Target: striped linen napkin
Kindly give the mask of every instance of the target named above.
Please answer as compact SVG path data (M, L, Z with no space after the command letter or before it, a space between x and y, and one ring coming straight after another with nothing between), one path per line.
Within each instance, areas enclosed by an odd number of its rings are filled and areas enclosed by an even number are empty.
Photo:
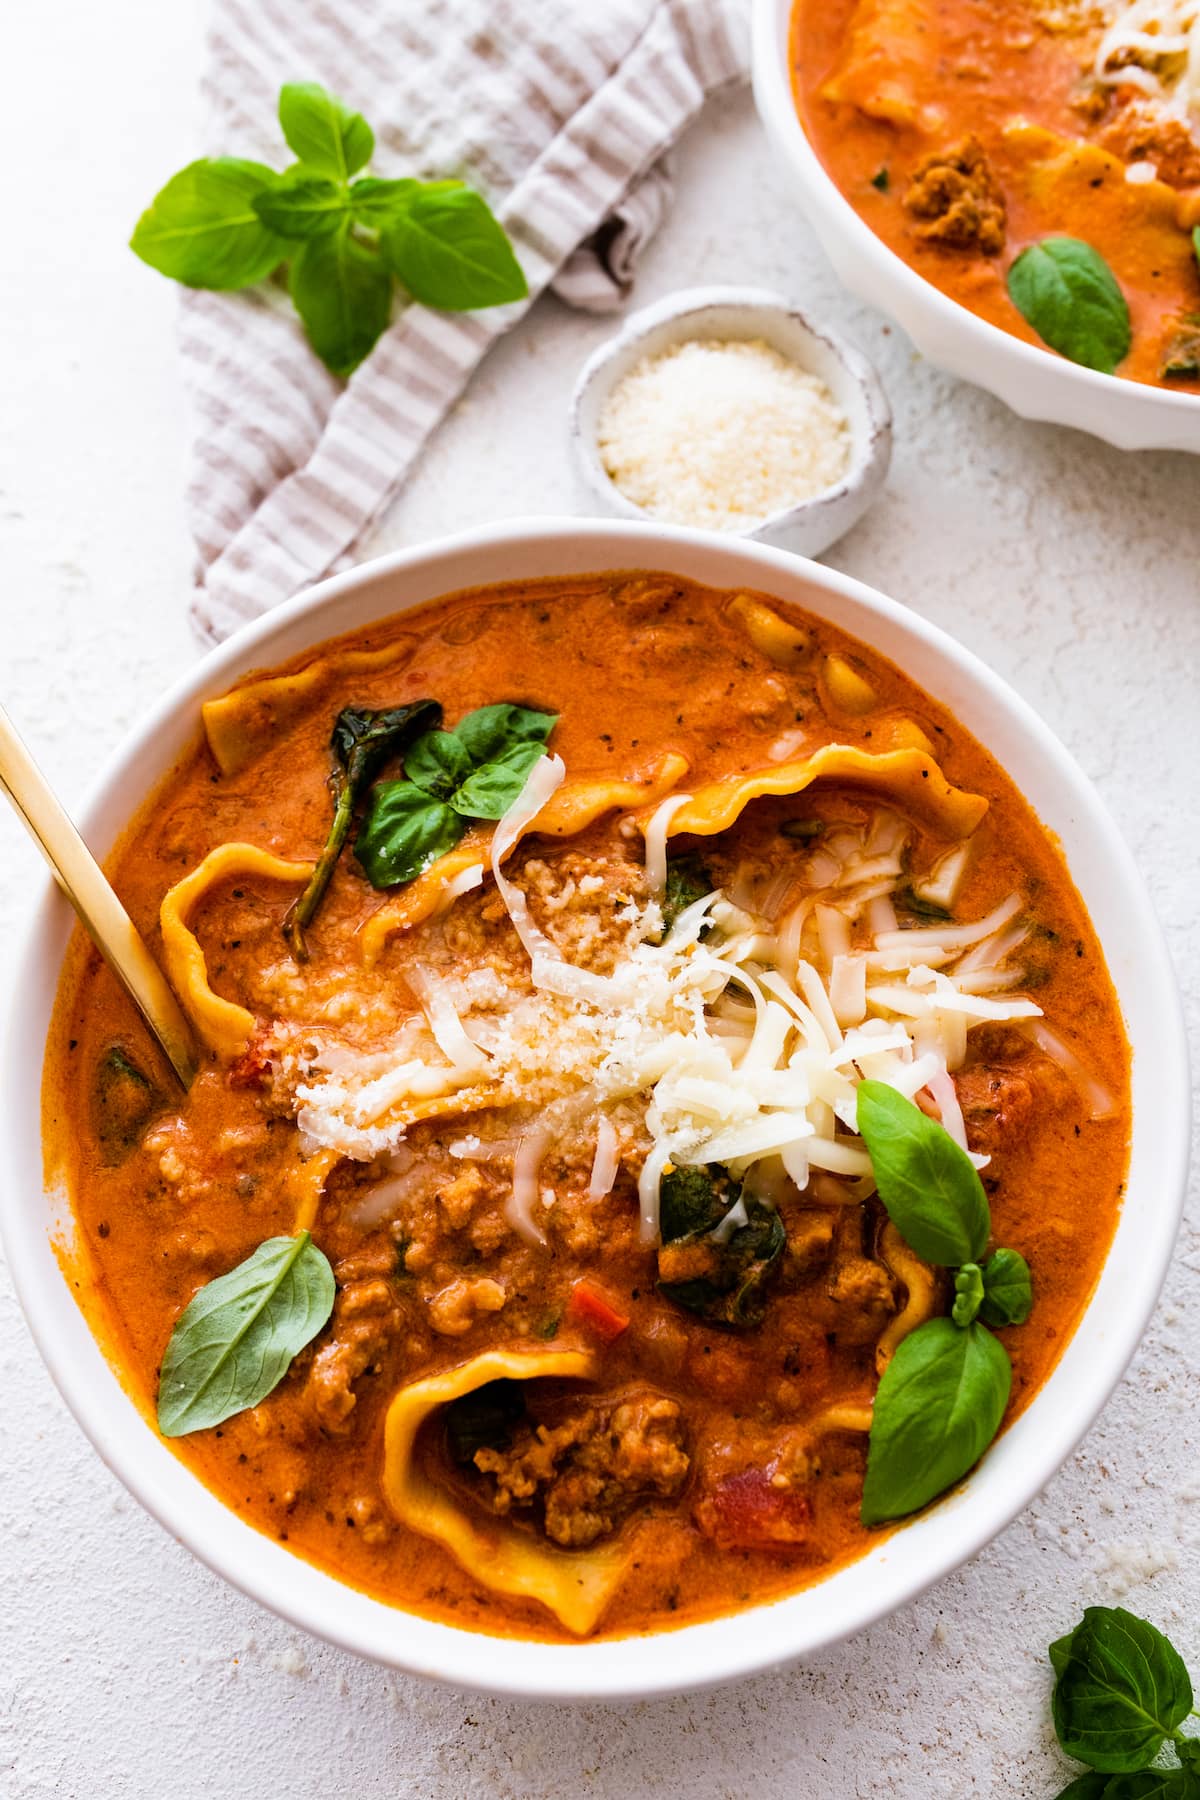
M342 0L336 9L324 0L213 0L206 80L212 150L278 163L281 148L269 126L283 81L317 79L370 119L378 136L373 169L381 175L463 176L484 193L511 237L529 284L531 300L483 312L451 315L414 305L403 310L347 384L333 377L310 350L285 295L272 284L237 294L189 291L184 296L180 344L196 435L187 504L198 555L193 621L211 642L354 558L355 545L389 501L487 349L549 285L572 305L600 311L621 303L638 256L670 202L670 182L661 158L715 88L745 77L748 52L744 0Z

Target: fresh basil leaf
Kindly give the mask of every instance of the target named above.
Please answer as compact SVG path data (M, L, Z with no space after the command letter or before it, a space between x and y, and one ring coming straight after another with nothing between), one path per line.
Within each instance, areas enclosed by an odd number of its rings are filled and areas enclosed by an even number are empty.
M1056 1681L1053 1699L1053 1718L1059 1742L1066 1754L1107 1772L1142 1771L1193 1707L1193 1691L1186 1667L1169 1640L1151 1625L1122 1608L1089 1607L1071 1636L1070 1654Z
M1116 1774L1096 1772L1102 1786L1090 1791L1099 1793L1102 1800L1200 1800L1200 1779L1191 1768L1156 1768Z
M1028 1263L1019 1252L1002 1248L994 1253L982 1266L983 1298L979 1311L984 1322L993 1328L1022 1324L1028 1319L1032 1306L1032 1284Z
M558 717L505 702L479 709L465 716L451 732L432 733L415 744L405 760L405 775L426 792L444 801L464 817L498 819L514 804Z
M1103 1800L1109 1779L1107 1774L1091 1771L1087 1771L1068 1784L1057 1796L1055 1800Z
M1003 1417L1011 1386L1011 1365L1002 1344L976 1321L962 1330L945 1317L930 1319L902 1340L883 1374L875 1397L861 1515L868 1526L913 1513L943 1493L971 1469L994 1438Z
M1067 236L1051 236L1024 249L1011 265L1007 276L1008 293L1019 312L1049 346L1076 363L1112 375L1131 347L1130 311L1121 289L1104 259L1087 242Z
M200 1288L176 1322L161 1365L158 1398L158 1426L164 1436L173 1437L215 1426L234 1414L258 1404L279 1384L297 1354L329 1320L334 1301L335 1283L329 1262L304 1230L294 1237L269 1238L238 1266Z
M448 806L406 781L382 781L372 790L355 846L355 854L374 887L381 889L410 881L458 843L465 829L465 822Z
M407 779L433 798L449 800L456 790L473 772L475 764L465 745L456 733L439 730L426 733L414 744L405 757L404 772Z
M502 755L476 769L453 795L449 804L465 817L499 820L519 798L531 770L544 753L542 743L517 743Z
M984 1293L983 1277L978 1264L971 1262L964 1265L956 1272L954 1284L955 1296L951 1310L952 1323L961 1328L968 1326L979 1312Z
M544 746L557 721L558 714L545 713L510 703L501 703L477 709L463 718L454 730L472 761L473 769L449 803L466 817L499 819L519 797L530 771L543 752Z
M318 83L304 82L284 84L279 97L279 118L285 139L299 160L314 171L344 182L369 161L374 148L374 135L364 116L351 110Z
M1200 1738L1189 1737L1175 1739L1175 1749L1184 1767L1200 1775Z
M1075 1634L1073 1630L1051 1643L1048 1648L1048 1656L1056 1675L1061 1675L1071 1657Z
M500 703L476 709L464 717L455 728L455 732L469 753L476 768L503 755L518 743L546 744L559 716L507 703Z
M349 192L350 205L355 218L366 224L377 227L406 208L413 195L419 191L423 184L412 178L388 179L367 176L352 182Z
M985 1191L971 1160L940 1124L926 1116L916 1105L880 1081L862 1081L857 1088L857 1126L870 1154L879 1194L895 1226L920 1258L936 1265L952 1267L981 1259L990 1231L990 1214Z
M383 223L381 245L386 262L417 302L444 310L471 310L525 299L528 287L506 234L480 195L461 184L438 183L423 187L394 218Z
M346 221L350 209L348 194L345 186L326 177L307 173L301 165L297 171L290 171L274 186L257 195L254 201L255 210L264 224L279 235L290 239L301 240L331 233Z
M261 163L232 158L198 159L177 173L159 192L136 225L129 245L145 263L172 279L192 287L226 291L248 287L266 278L290 252L290 245L265 226L255 208L255 199L279 182L278 174Z
M1200 225L1193 227L1192 236L1192 241L1198 265L1200 265Z
M376 252L358 241L344 224L333 234L307 239L295 254L291 266L290 292L314 349L334 375L348 377L370 351L389 323L392 299L392 279Z

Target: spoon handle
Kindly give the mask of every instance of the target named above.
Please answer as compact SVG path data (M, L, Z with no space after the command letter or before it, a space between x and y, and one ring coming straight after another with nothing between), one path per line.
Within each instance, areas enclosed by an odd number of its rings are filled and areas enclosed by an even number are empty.
M143 1016L183 1087L188 1089L197 1069L195 1042L191 1028L155 959L102 871L22 742L4 709L0 705L0 788L7 794L42 851L58 883L75 910L83 926Z

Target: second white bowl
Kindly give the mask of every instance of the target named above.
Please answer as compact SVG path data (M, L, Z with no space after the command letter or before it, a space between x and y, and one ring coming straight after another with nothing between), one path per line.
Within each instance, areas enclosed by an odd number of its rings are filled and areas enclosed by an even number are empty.
M753 82L756 105L770 141L793 180L796 198L842 282L853 294L893 316L921 353L936 365L995 394L1022 417L1083 429L1122 449L1164 448L1200 452L1200 398L1096 372L1010 335L939 291L885 245L861 218L826 171L801 124L791 89L788 34L795 0L754 0Z

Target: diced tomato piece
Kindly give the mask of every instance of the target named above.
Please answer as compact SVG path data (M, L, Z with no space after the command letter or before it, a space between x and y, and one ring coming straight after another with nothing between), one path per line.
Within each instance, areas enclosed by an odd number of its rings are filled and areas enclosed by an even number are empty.
M584 1326L604 1343L612 1342L628 1328L630 1319L618 1310L601 1290L586 1280L579 1280L574 1285L567 1309L567 1316L574 1323Z
M703 1531L724 1549L791 1549L808 1542L813 1511L807 1494L793 1487L774 1486L770 1473L763 1469L749 1469L727 1477L696 1507L696 1518Z
M265 1085L271 1061L269 1033L264 1029L259 1029L255 1034L243 1055L231 1065L228 1076L230 1086L236 1088L257 1088Z

